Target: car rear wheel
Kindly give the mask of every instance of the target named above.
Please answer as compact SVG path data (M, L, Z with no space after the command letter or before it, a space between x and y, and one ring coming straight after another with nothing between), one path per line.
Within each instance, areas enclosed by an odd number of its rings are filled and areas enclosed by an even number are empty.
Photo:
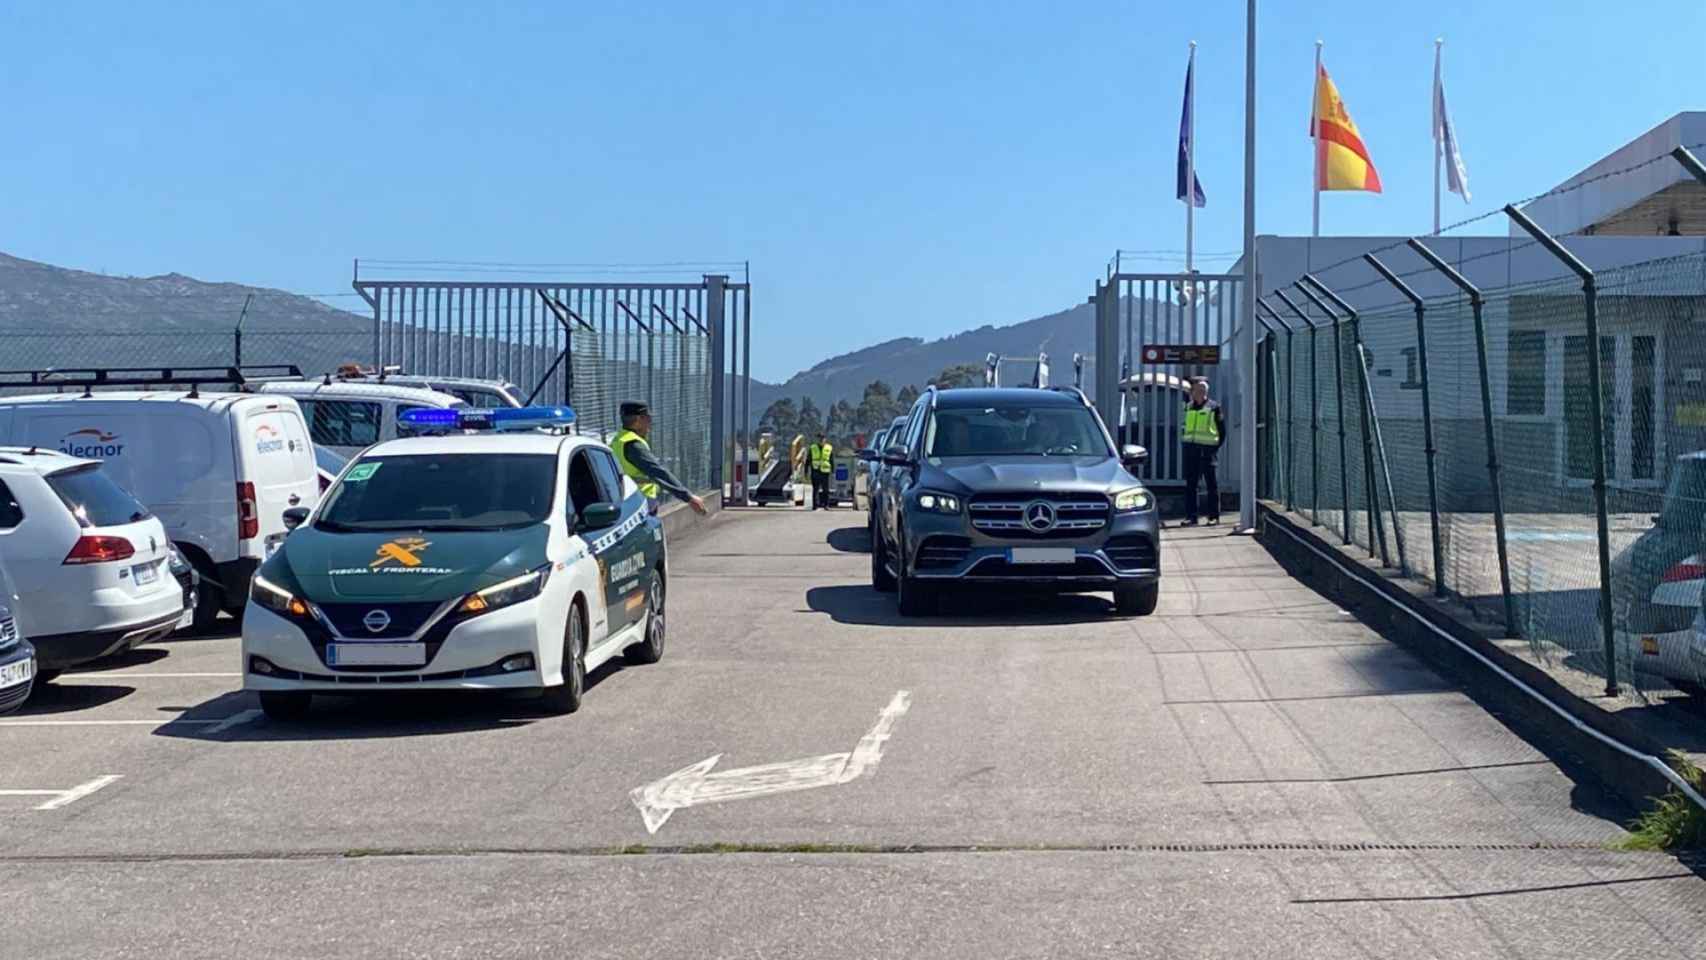
M880 593L893 592L896 588L895 578L887 569L886 551L881 534L876 524L872 522L871 529L871 577L873 588Z
M205 634L211 632L222 608L223 591L204 582L197 590L192 621L192 630L197 634Z
M663 657L666 634L665 597L664 582L659 572L653 569L648 586L648 598L647 621L644 640L627 650L627 659L634 664L655 664Z
M306 716L311 708L312 694L304 692L264 691L258 694L262 710L269 719L278 720L297 720Z
M576 712L580 708L584 691L586 670L585 665L586 631L585 615L579 603L572 604L565 630L562 668L563 682L555 687L547 687L542 699L545 709L552 713L565 714Z
M1146 616L1153 613L1158 603L1159 583L1152 583L1141 586L1116 588L1114 593L1116 613L1122 616Z

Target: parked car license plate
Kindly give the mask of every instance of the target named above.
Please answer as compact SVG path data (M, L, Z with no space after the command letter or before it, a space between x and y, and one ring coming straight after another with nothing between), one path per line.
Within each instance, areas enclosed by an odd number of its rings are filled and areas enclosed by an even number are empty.
M12 663L0 668L0 688L6 688L26 682L33 678L35 674L35 666L33 658L26 659Z
M385 643L363 642L359 643L332 643L327 645L327 663L332 666L422 666L426 663L425 643Z
M152 584L158 579L159 573L156 564L151 563L132 566L133 581L139 586Z
M1075 562L1075 550L1071 548L1042 548L1017 547L1009 549L1009 562L1015 564L1071 564Z

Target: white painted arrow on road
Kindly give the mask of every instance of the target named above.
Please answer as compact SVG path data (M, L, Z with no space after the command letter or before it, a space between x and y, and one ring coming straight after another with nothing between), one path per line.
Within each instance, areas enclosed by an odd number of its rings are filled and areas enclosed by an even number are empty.
M631 800L640 812L649 833L655 834L678 808L747 799L850 782L877 765L895 724L910 706L910 693L899 690L852 751L712 773L722 754L717 754L630 792Z

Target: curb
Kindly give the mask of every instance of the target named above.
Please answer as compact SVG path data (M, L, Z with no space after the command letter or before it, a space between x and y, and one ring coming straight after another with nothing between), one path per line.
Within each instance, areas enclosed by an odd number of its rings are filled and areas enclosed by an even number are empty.
M1692 793L1660 758L1666 748L1633 724L1578 697L1536 666L1507 652L1481 632L1423 596L1416 596L1392 575L1341 552L1338 546L1263 504L1258 509L1258 539L1291 575L1333 598L1368 625L1461 683L1467 693L1493 716L1558 748L1597 778L1603 786L1638 810L1646 808L1651 800L1683 784L1684 792Z

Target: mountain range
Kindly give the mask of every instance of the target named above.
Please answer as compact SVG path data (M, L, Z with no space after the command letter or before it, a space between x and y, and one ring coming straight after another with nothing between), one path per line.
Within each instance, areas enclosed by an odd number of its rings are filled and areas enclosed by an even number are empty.
M244 310L245 363L295 362L307 371L326 370L345 360L360 359L372 336L371 318L289 292L234 283L207 282L177 273L149 277L117 276L71 269L0 254L0 369L85 365L228 364L233 351L231 333ZM828 358L778 384L753 380L751 410L754 421L777 398L810 399L825 411L838 399L857 404L867 384L881 379L897 390L906 385L922 386L948 366L982 363L989 352L1017 359L1003 367L1003 383L1029 382L1039 350L1049 354L1054 382L1071 382L1073 352L1091 353L1093 342L1092 307L1082 303L1069 310L1006 326L987 325L940 339L897 338Z

